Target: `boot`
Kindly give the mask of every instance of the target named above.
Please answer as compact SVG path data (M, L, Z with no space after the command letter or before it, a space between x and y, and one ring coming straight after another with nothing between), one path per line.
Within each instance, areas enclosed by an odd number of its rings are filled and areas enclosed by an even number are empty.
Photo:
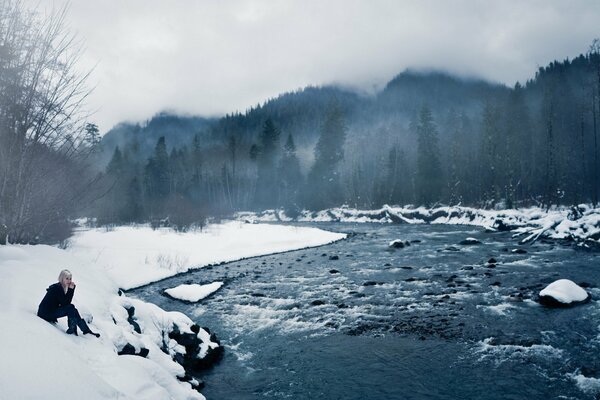
M72 318L69 318L68 321L68 328L66 332L68 334L74 334L76 337L78 334L77 329L77 325L76 321Z
M100 337L100 334L92 331L91 330L87 324L84 319L80 318L77 322L77 324L85 336L85 334L91 334L98 338Z

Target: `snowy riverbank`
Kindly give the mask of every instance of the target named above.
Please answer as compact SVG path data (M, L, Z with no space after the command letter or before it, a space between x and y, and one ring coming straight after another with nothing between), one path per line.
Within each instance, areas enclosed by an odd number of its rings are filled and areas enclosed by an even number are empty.
M127 289L140 286L197 268L217 263L237 260L245 258L327 244L345 238L344 234L329 232L314 228L263 224L249 224L237 221L230 221L222 224L212 224L199 231L178 233L168 228L152 229L146 226L136 227L126 227L87 229L77 232L70 240L68 252L105 270L120 288Z
M199 357L203 357L218 345L208 333L194 325L189 318L179 312L167 312L153 305L116 294L119 287L131 287L155 281L191 268L240 258L325 244L346 236L311 228L232 223L209 226L205 231L181 234L165 229L154 231L145 227L125 227L108 230L97 229L80 231L73 237L68 251L45 245L33 246L8 245L0 247L0 322L4 328L0 332L0 342L4 344L0 366L0 399L35 399L40 398L87 399L204 399L189 383L179 381L187 378L183 367L172 359L181 358L186 349L168 335L171 330L201 341ZM49 284L56 282L58 272L64 268L69 268L77 285L73 302L86 319L93 317L91 328L101 333L101 338L65 335L66 323L63 318L55 326L36 317L37 306ZM148 356L118 355L128 345L136 353L148 349ZM132 306L136 308L132 325L128 313Z
M584 246L600 244L600 208L594 208L584 205L576 207L567 207L553 208L548 211L536 207L520 209L502 210L485 210L459 206L428 209L423 207L418 208L385 206L376 210L361 210L345 207L335 208L317 212L303 211L297 218L289 218L282 210L268 210L261 213L237 213L237 219L250 222L269 222L280 221L317 222L396 223L419 224L425 223L481 226L489 230L510 231L523 243L534 241L542 237L553 239L570 240L577 242Z

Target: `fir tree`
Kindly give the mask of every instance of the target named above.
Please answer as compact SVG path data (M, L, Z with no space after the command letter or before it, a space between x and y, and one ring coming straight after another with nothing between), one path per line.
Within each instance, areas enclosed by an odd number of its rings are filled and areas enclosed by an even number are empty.
M318 141L315 148L315 162L309 174L309 187L307 191L310 197L307 199L310 207L314 209L321 209L341 204L342 199L343 199L338 168L339 163L343 160L344 154L343 148L346 136L346 127L343 115L338 106L334 103L329 109L325 118Z
M151 206L151 214L162 213L162 207L170 192L170 179L169 160L164 135L158 139L153 156L148 161L145 168L145 181L146 193Z
M301 173L299 160L296 154L296 147L292 135L289 134L283 150L283 154L279 164L280 178L281 204L288 213L295 214L298 208L298 193L299 189L302 185L302 173Z
M276 179L277 173L275 166L279 148L279 140L280 132L269 117L265 123L259 137L259 142L258 151L256 156L257 166L257 184L255 200L255 204L260 208L266 208L275 207L277 203L276 189L277 183Z
M417 160L417 179L418 199L421 204L431 205L433 203L440 200L442 188L442 172L439 158L438 141L438 133L431 112L427 106L423 106L420 113L418 123L416 128L418 137Z

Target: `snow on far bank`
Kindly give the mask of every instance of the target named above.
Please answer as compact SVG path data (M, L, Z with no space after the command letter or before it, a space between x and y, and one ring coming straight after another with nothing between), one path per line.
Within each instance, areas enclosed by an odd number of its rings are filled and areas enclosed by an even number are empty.
M429 209L422 207L401 207L384 205L381 209L371 210L362 210L346 207L335 208L316 212L304 211L295 219L290 218L281 210L268 210L261 213L242 212L235 215L238 220L253 222L282 221L317 222L359 222L423 224L424 223L480 226L490 230L509 230L522 237L522 242L528 242L541 237L547 237L553 239L569 239L579 242L587 242L600 244L600 208L593 208L586 205L580 205L576 207L563 207L553 208L548 211L537 207L501 210L487 210L456 206Z
M70 240L68 251L81 259L99 266L122 288L128 289L160 280L193 269L216 263L232 261L250 257L322 245L346 238L345 234L329 232L316 228L287 226L267 224L250 224L237 221L231 221L221 224L209 225L201 231L181 233L165 228L154 230L149 227L119 227L109 230L101 228L79 231Z
M183 330L191 332L192 321L181 313L164 311L154 305L117 295L118 286L100 269L63 250L45 245L29 246L9 245L0 247L0 326L0 342L2 346L0 366L0 399L7 399L171 399L205 399L190 384L178 381L176 377L185 375L184 369L160 349L165 339L172 353L177 345L162 336L175 323ZM37 307L49 285L57 281L58 273L65 268L71 269L76 287L73 302L84 317L94 316L90 327L101 334L100 338L81 335L66 335L66 318L61 318L57 324L51 324L37 317ZM147 358L132 355L120 356L116 353L127 343L150 350ZM126 307L136 307L135 315L143 334L136 333L127 321Z
M221 288L224 283L222 282L214 282L205 285L193 284L183 284L178 286L174 288L166 289L165 292L171 297L181 300L192 302L197 302L207 297Z

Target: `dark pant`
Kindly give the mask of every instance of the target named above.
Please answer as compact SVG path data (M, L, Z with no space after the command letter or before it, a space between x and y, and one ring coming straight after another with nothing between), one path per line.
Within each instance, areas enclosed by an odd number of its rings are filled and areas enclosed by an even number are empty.
M69 329L73 328L74 330L77 325L81 329L83 333L88 333L90 330L86 322L81 317L78 311L73 304L68 304L70 305L62 306L51 312L45 315L39 315L44 319L51 322L55 322L57 318L68 317L68 325Z

